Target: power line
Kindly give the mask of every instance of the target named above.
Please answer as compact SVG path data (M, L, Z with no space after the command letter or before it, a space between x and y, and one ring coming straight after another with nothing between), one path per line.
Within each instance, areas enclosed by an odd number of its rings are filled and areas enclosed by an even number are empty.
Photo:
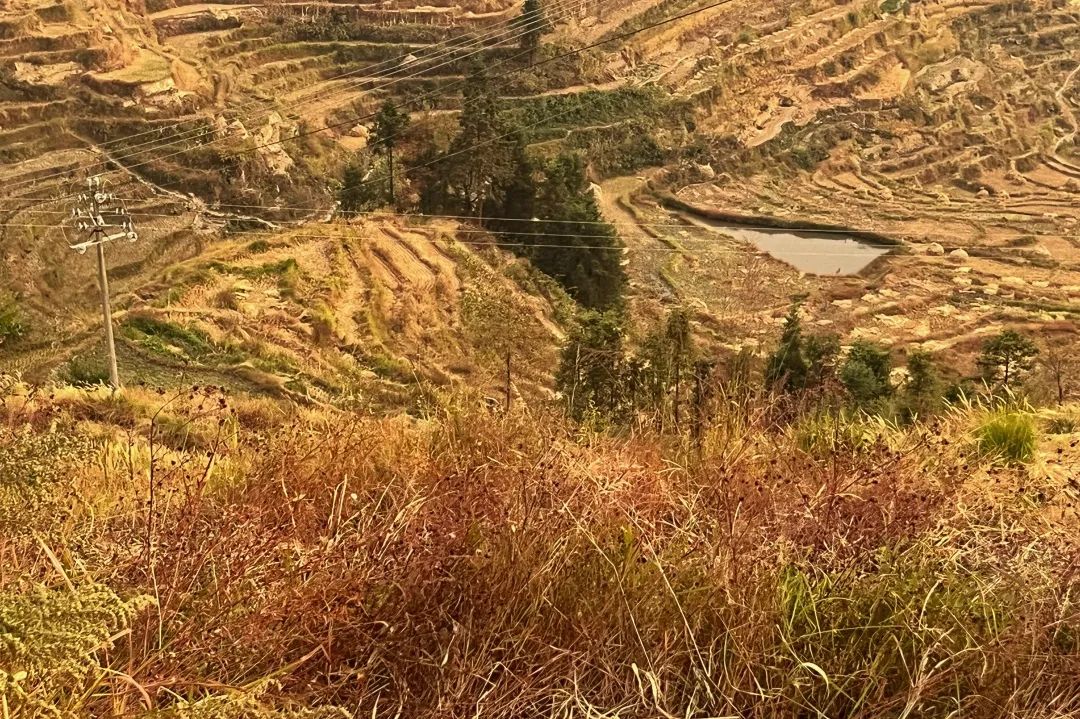
M526 70L530 70L605 45L622 40L647 31L703 12L730 4L734 0L717 0L708 5L665 19L654 22L639 28L555 55L551 57L500 73L488 79L497 80ZM374 117L377 113L368 113L324 126L320 128L299 131L290 137L271 142L258 144L222 158L226 160L263 149L295 140L321 132L356 123L361 120ZM155 161L162 161L188 151L184 150L159 157ZM148 161L123 168L129 172L150 162ZM423 95L405 103L391 106L397 109L424 97ZM43 202L52 202L68 198L62 196L57 198L43 198ZM533 51L527 50L510 58L514 59ZM450 86L455 87L465 84L465 79ZM173 186L177 183L159 185L165 187ZM212 141L202 146L208 146L217 141ZM124 184L131 184L135 180L131 180Z
M706 223L713 222L738 229L757 230L775 232L796 232L810 234L835 234L848 235L862 244L873 244L854 236L863 233L889 234L889 230L875 229L791 227L746 223L734 220L727 222L702 216L697 218ZM381 210L356 211L336 209L334 213L344 216L389 216L426 219L447 219L469 221L477 220L476 216L464 215L413 213ZM632 221L595 221L575 220L574 224L625 226L631 228L643 227L652 228L707 229L689 222L659 223ZM303 207L284 205L268 205L229 203L215 203L214 207L221 207L241 209L259 209L277 211L329 212L333 207ZM558 219L489 217L500 222L543 223L566 222ZM1041 234L1025 233L1036 237L1065 238L1074 236L1066 234ZM936 235L919 233L931 237L955 237L955 235ZM883 247L896 247L896 244L879 244ZM128 201L141 201L137 198L124 198ZM132 213L144 216L153 216L143 213ZM157 215L165 217L174 215Z
M468 44L454 48L442 54L416 60L421 64L449 56L461 50L476 49L468 54L434 66L425 68L409 75L395 77L391 75L385 76L392 81L370 89L374 91L384 89L396 83L425 76L429 71L464 60L492 47L484 43L496 40L503 42L510 42L526 35L536 29L527 25L524 30L517 28L505 30L487 39L470 40ZM215 132L213 126L186 131L167 141L160 141L153 140L131 146L124 147L123 151L127 153L117 157L111 157L94 163L73 168L73 170L86 170L100 166L105 166L111 163L120 164L124 160L155 150L175 145L185 140L198 140ZM252 118L249 122L259 119L279 110L283 112L312 102L321 101L336 94L342 94L352 88L338 88L322 96L318 95L281 108L267 108L263 115L257 118ZM31 178L16 182L8 187L18 187L32 182L36 183L68 174L71 170L66 170L39 177ZM376 67L382 65L395 69L400 68L400 63L412 53L378 63ZM110 141L94 147L103 149L131 138ZM561 0L558 9L564 10L572 6L573 0ZM161 132L161 127L142 132L134 137ZM185 149L156 159L161 160L190 151ZM327 80L327 82L354 74L360 70L349 73L345 73ZM148 161L124 168L121 164L122 169L129 170L149 163ZM437 91L432 91L410 101L414 102L423 99ZM199 147L209 147L225 137L203 144ZM170 127L178 127L187 121L176 122ZM526 54L532 50L517 54L511 60ZM377 75L363 80L379 79ZM141 147L147 148L134 152L129 152ZM287 138L279 142L285 142L296 138ZM279 143L268 143L265 147ZM364 117L374 117L373 113ZM247 103L248 107L255 103ZM367 68L368 72L373 68Z
M864 246L885 249L896 249L904 244L876 243L857 237L863 233L889 234L889 230L874 229L842 228L779 227L773 225L753 224L734 221L728 222L701 217L702 225L690 221L666 223L656 222L605 220L573 220L573 225L610 226L618 230L673 229L688 231L721 231L725 229L759 231L769 233L796 233L814 235L841 235ZM333 212L334 216L349 218L404 218L418 220L449 220L463 222L477 222L476 216L432 213L412 213L381 210L359 211L342 210L331 207L310 207L229 203L216 203L214 207L319 213ZM485 219L502 223L518 223L534 226L569 222L557 219L489 217ZM178 218L180 213L157 213L129 211L132 216L146 218ZM19 211L34 214L67 215L65 211L29 209ZM53 225L35 224L0 223L0 227L53 227ZM955 239L955 234L919 234L926 238ZM1072 237L1072 235L1044 233L1031 236L1060 239ZM119 198L128 203L143 201L147 198ZM531 231L526 227L516 234ZM546 234L541 228L536 234ZM506 229L505 233L515 233ZM287 225L281 231L287 231Z
M586 245L574 244L557 245L544 242L526 242L506 243L485 242L481 244L504 246L570 249L601 249L617 251L656 251L686 254L684 249L668 247L654 248L626 247L622 245ZM344 235L313 235L303 234L303 230L298 228L297 234L291 235L286 231L252 230L242 229L226 233L226 239L242 235L261 235L286 239L296 237L319 237L340 239ZM522 232L482 228L469 228L457 227L453 229L453 234L474 234L498 236L522 237ZM541 231L534 234L537 238L550 237L592 239L616 239L608 234L551 233ZM818 251L814 252L784 252L787 256L856 257L867 257L866 253ZM0 227L9 227L47 229L59 229L64 226L57 224L34 224L0 223ZM686 243L715 245L717 241L709 238L681 238L679 243ZM871 245L859 243L868 248L894 250L899 249L899 245ZM402 229L417 231L425 228L412 226ZM361 230L347 225L336 225L354 231ZM557 220L547 220L547 222L564 222ZM580 224L605 224L581 222ZM566 224L578 224L569 220ZM743 254L736 250L731 254ZM137 217L140 213L129 213ZM698 229L708 231L707 227ZM431 218L438 216L424 216Z
M488 80L498 80L525 70L529 70L614 42L621 40L657 27L719 7L729 4L734 0L718 0L708 5L664 20L647 25L641 28L578 48L564 52L537 62L531 63L519 68L513 68L504 72L489 76ZM245 149L227 157L234 157L260 149L350 124L359 120L373 117L375 113L327 125L325 127L302 131L287 139L278 142L266 143ZM454 86L464 85L468 80L457 81ZM533 52L528 50L513 57L518 57ZM398 105L394 109L401 109Z

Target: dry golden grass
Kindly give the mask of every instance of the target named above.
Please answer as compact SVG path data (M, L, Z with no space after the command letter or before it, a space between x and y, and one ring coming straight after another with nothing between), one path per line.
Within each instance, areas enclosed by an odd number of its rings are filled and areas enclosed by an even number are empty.
M25 511L16 494L0 493L0 509L20 519L0 540L0 636L29 637L17 655L0 643L0 692L12 717L35 716L26 695L81 716L299 716L297 707L339 707L364 717L767 717L1070 716L1080 714L1075 515L1067 488L1046 481L1048 463L1068 467L1068 452L1018 467L995 464L975 451L977 411L957 410L932 425L903 428L871 422L818 444L770 422L771 408L754 400L727 403L698 444L646 433L621 437L584 432L541 410L492 414L464 395L432 397L426 418L378 419L226 396L211 388L164 395L133 389L118 397L66 388L37 396L15 386L0 411L0 440L10 461L0 465L0 489L11 490L38 464L55 468L35 485L49 511ZM65 638L3 624L33 590L66 608L64 630L82 638L81 673L62 680L39 668L13 681L25 659ZM51 435L70 448L40 456L33 443ZM80 591L113 608L89 617Z

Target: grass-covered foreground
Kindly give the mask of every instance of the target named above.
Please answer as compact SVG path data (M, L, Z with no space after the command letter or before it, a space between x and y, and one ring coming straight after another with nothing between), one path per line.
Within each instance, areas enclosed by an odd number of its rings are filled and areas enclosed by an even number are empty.
M309 717L1059 717L1080 714L1080 630L1077 519L1073 509L1075 424L1066 413L1051 419L1016 410L957 407L931 423L902 428L868 418L777 420L764 400L728 398L700 441L591 434L537 410L497 414L461 396L431 398L427 419L369 418L194 389L178 396L131 388L115 398L102 390L32 390L11 382L0 417L0 716Z

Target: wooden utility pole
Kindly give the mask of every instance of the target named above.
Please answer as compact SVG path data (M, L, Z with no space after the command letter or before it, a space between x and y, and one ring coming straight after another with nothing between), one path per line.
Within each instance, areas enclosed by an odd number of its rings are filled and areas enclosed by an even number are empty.
M120 239L124 239L133 242L139 239L125 208L116 204L116 197L104 191L104 184L98 176L88 178L88 191L78 197L80 205L71 211L77 230L88 232L88 240L69 246L82 255L92 247L96 249L98 270L98 283L101 296L110 385L115 390L120 389L120 383L117 362L104 248L105 244Z

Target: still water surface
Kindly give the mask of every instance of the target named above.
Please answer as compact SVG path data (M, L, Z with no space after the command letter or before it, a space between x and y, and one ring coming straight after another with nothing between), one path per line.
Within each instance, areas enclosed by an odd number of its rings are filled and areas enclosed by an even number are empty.
M759 249L807 274L836 276L857 274L876 259L890 251L891 247L871 244L840 233L750 228L727 224L695 216L692 221L698 225L752 244Z

